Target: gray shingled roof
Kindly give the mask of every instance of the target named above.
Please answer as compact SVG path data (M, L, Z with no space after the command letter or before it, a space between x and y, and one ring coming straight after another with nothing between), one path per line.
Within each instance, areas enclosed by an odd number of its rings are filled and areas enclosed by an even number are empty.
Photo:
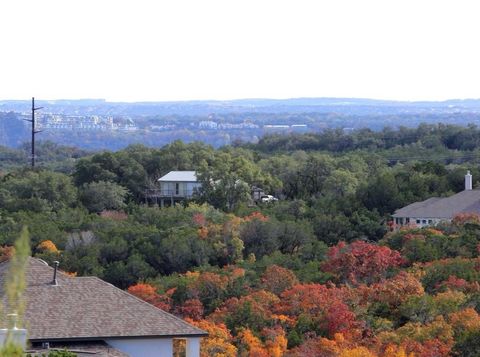
M451 196L444 198L433 197L421 202L416 202L395 211L392 217L399 218L405 217L418 218L428 218L451 219L457 214L462 213L480 213L480 190L465 190Z
M197 182L196 171L170 171L170 172L159 179L158 180L158 181L163 182Z
M27 302L25 316L29 339L33 341L78 340L85 340L130 337L179 337L206 336L205 332L166 312L149 304L118 288L96 277L70 277L61 273L57 274L58 286L51 285L54 269L41 260L34 258L29 258L26 276L26 288L25 295ZM4 286L5 275L8 270L8 262L0 263L0 285Z

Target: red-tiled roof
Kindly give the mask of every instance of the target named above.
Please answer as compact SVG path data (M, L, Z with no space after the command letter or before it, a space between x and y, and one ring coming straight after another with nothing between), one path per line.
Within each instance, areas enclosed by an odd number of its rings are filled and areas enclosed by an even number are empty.
M172 337L205 336L205 332L168 313L149 304L120 289L96 277L69 277L61 273L57 274L58 286L52 285L53 269L40 259L29 258L26 276L26 286L25 297L27 301L24 320L27 326L29 339L33 341L80 340L132 337ZM3 287L4 276L8 270L8 261L0 264L0 283Z

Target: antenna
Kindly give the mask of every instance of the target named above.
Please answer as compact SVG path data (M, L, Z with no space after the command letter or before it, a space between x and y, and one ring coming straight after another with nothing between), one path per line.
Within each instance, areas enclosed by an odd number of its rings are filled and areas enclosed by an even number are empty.
M30 120L26 119L23 120L25 120L32 123L31 128L31 165L33 169L35 166L35 136L36 134L41 132L41 130L35 130L35 111L38 110L42 109L44 107L35 107L35 100L33 96L32 99L31 118Z

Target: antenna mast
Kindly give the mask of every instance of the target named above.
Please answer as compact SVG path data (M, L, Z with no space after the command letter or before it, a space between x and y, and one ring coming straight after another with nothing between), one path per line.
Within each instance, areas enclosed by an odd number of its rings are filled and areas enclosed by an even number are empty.
M35 100L33 96L32 98L31 119L32 120L25 120L32 123L31 128L31 165L33 169L35 166L35 135L40 132L42 131L40 130L35 130L35 111L38 110L42 109L44 107L35 107Z

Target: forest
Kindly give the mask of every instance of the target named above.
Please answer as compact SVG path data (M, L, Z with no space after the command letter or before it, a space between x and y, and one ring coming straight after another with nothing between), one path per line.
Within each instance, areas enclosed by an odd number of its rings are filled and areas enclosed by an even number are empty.
M462 190L465 171L470 170L476 183L480 180L480 131L476 126L421 125L416 128L385 129L376 133L366 128L348 133L333 129L316 134L274 135L262 138L257 144L239 143L217 149L199 142L187 143L177 141L157 149L137 144L118 151L90 152L46 142L39 143L38 167L31 169L24 149L0 148L0 259L7 259L13 252L11 247L24 226L28 227L33 255L49 262L60 261L60 268L71 275L95 275L210 332L202 344L202 356L372 356L391 357L478 356L480 352L480 217L472 214L458 215L453 222L435 227L393 229L390 215L399 207L434 196L446 196ZM161 209L145 197L145 190L156 187L158 178L172 170L196 170L202 186L194 200ZM260 187L280 200L256 205L251 198L251 186Z

